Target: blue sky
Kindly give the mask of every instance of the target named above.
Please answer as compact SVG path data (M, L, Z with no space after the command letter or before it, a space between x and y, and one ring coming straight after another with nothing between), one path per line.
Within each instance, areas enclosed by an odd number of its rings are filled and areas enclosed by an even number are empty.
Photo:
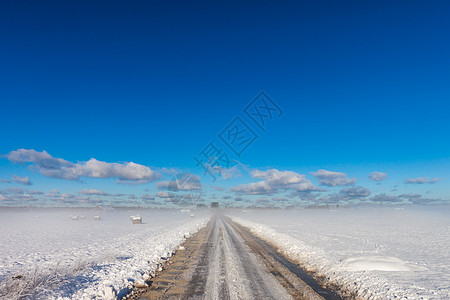
M83 205L114 202L123 205L172 205L166 198L156 196L165 191L160 182L169 181L177 173L190 172L200 176L206 201L254 204L257 199L261 204L335 203L357 204L374 202L381 193L389 203L412 203L404 194L421 195L422 203L449 200L447 184L450 162L450 126L448 120L450 92L449 1L288 1L283 3L247 1L221 3L158 1L59 2L3 1L0 5L1 68L0 73L1 129L0 158L0 205L46 205ZM212 140L230 156L231 179L220 175L215 182L193 159ZM238 116L259 136L240 156L234 155L218 136ZM264 132L245 114L244 108L263 90L284 112L268 122ZM321 183L317 170L342 173L349 179L333 186ZM44 152L74 165L55 164L53 173L42 162ZM99 174L85 164L92 159L107 163ZM13 160L11 153L20 149L35 150L33 161L29 152ZM387 173L387 179L371 181L368 176L373 171ZM316 188L303 190L301 194L292 193L308 181ZM68 199L45 196L53 188ZM149 169L138 171L128 165L129 161ZM106 195L86 195L85 189L101 191ZM249 184L258 182L262 190L249 190ZM343 178L343 174L327 173L328 178ZM247 186L245 193L235 187ZM419 179L405 185L407 179ZM211 185L225 189L218 192Z

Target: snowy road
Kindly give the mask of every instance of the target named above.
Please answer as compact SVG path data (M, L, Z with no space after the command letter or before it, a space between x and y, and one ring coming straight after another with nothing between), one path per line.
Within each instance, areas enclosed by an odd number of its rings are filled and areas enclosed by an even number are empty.
M218 215L212 219L207 227L203 230L192 240L185 245L186 249L177 253L171 263L167 265L167 269L157 276L148 291L142 294L138 299L276 299L323 299L288 269L280 263L275 255L260 245L245 229Z
M231 226L220 217L214 220L210 230L210 234L207 250L202 260L197 269L201 282L206 282L205 287L205 297L209 299L224 299L228 298L235 299L288 299L289 295L277 280L270 273L266 271L263 265L254 254L250 252L244 241ZM202 296L201 288L194 292L198 296Z

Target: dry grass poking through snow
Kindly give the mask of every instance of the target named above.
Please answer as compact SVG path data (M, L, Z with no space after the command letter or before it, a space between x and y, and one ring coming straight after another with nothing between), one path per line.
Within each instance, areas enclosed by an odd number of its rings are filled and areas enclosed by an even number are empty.
M93 265L93 262L79 260L70 268L64 268L60 266L60 263L57 263L53 270L44 270L36 266L33 270L20 272L18 274L0 282L0 300L11 300L34 299L39 299L44 296L49 294L51 290L69 283L79 273L83 270Z

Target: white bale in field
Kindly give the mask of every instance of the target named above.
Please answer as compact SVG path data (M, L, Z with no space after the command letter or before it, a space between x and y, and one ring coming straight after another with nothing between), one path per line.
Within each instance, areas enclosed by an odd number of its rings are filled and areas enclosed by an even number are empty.
M79 217L77 216L73 216L71 217L72 221L78 221L79 219Z
M142 217L138 216L132 216L131 218L132 224L142 224Z
M94 220L99 221L100 221L100 216L94 216Z

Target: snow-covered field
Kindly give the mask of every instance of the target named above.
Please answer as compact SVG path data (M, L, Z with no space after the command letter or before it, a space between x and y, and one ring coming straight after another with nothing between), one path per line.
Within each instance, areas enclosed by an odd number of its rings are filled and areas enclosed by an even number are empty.
M111 286L118 293L125 294L134 281L142 281L144 274L155 270L162 257L173 251L183 241L184 237L197 231L206 224L210 217L208 212L195 212L194 218L188 213L164 210L117 210L96 211L92 209L80 210L43 209L35 210L15 209L2 209L0 215L0 299L14 299L19 294L35 293L29 298L38 299L107 299L107 294L112 291ZM130 217L139 214L142 218L143 224L131 224ZM95 220L93 216L99 216L101 220ZM78 216L78 220L72 220L73 216Z
M112 291L111 287L118 293L125 294L135 281L141 282L146 273L154 271L163 257L176 248L186 236L195 232L206 224L210 217L209 211L195 212L195 219L180 211L158 210L109 210L103 211L42 209L36 210L8 209L0 211L0 299L15 299L13 295L34 293L33 299L108 299L107 294ZM412 208L356 208L332 210L250 210L244 213L240 210L231 210L226 213L234 220L252 229L254 233L277 245L290 257L301 262L306 266L330 278L330 282L337 282L369 299L450 299L450 207ZM139 214L144 224L131 225L130 217ZM72 220L72 216L78 216L78 220ZM100 216L100 220L95 220L93 216ZM7 294L10 289L14 289L13 293Z
M252 229L255 234L278 245L287 255L335 281L341 283L365 298L374 299L450 299L450 210L448 206L429 208L361 208L330 210L305 210L281 211L259 210L243 212L230 210L229 215L237 222Z

